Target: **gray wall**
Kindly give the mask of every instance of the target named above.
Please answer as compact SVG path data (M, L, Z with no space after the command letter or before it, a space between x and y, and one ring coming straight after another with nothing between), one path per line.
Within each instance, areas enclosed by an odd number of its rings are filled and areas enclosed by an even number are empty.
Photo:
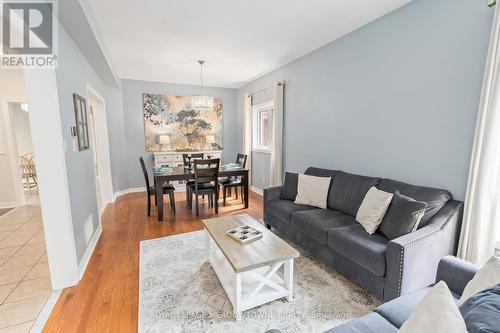
M122 80L124 121L126 142L127 160L126 162L128 174L128 187L132 188L145 186L143 177L138 160L139 156L143 156L149 167L152 165L152 153L145 152L145 136L143 115L142 96L143 93L154 93L168 95L178 95L185 96L200 94L200 86L129 80ZM238 152L241 148L241 125L237 122L242 119L237 116L236 101L236 90L223 88L212 88L204 87L204 93L217 97L223 98L223 110L224 114L223 123L223 154L222 158L224 162L233 162Z
M411 3L279 69L252 82L238 90L238 103L240 120L243 94L271 86L274 81L285 80L284 165L286 170L299 172L311 165L344 170L355 173L388 177L412 183L449 189L457 199L464 199L472 143L493 12L482 0L416 0Z
M75 138L70 135L70 128L75 125L75 120L73 100L73 92L87 99L87 83L106 99L106 113L110 115L120 114L121 110L116 110L121 104L120 94L108 94L108 88L102 80L61 25L59 25L59 49L58 66L56 72L56 76L61 117L63 131L62 135L67 144L66 163L73 228L78 262L80 262L88 246L85 241L84 225L91 214L93 218L94 230L97 229L99 221L93 159L91 150L73 152L71 143ZM120 140L115 138L114 124L108 123L110 145ZM119 150L119 146L110 147L112 154Z

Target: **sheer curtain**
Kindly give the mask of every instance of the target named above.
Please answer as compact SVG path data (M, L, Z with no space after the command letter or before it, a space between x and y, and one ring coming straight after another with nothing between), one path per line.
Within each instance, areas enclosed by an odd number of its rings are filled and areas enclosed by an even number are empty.
M480 106L477 120L474 144L471 159L467 191L465 201L464 215L458 253L460 257L478 264L483 264L494 252L496 236L500 227L500 48L500 6L496 5L495 14L491 35L489 51L483 84Z
M246 168L251 169L252 142L252 96L249 94L245 94L243 98L243 141L243 153L247 155ZM249 184L251 184L251 172L249 172Z
M273 89L273 112L272 133L273 137L272 144L272 149L270 161L270 186L277 186L282 185L283 180L282 153L283 129L283 117L284 95L284 81L279 81L274 84Z

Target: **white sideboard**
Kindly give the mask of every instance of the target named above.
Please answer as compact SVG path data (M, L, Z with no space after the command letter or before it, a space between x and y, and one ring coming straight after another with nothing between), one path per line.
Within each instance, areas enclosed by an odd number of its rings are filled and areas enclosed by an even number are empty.
M202 153L204 154L204 158L208 158L208 155L211 155L211 158L221 158L222 151L198 151L194 152L153 152L154 166L165 166L170 167L183 166L183 159L182 154L197 154Z

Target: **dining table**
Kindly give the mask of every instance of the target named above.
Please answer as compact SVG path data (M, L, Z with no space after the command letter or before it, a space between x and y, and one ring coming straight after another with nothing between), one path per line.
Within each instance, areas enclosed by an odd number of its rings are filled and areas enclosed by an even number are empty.
M193 168L186 166L175 166L177 167L172 167L153 170L156 192L156 196L158 212L158 221L163 221L163 186L167 183L173 181L186 181L195 179ZM245 209L249 207L249 170L241 167L233 167L221 166L219 172L219 177L241 177L243 182L243 189L244 205Z

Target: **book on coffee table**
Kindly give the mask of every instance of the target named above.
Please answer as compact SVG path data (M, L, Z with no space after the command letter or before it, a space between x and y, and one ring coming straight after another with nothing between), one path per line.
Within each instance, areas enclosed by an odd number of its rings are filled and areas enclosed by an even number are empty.
M262 238L264 234L260 231L249 226L245 225L242 226L237 228L231 229L227 231L227 235L236 240L242 244L247 244Z

